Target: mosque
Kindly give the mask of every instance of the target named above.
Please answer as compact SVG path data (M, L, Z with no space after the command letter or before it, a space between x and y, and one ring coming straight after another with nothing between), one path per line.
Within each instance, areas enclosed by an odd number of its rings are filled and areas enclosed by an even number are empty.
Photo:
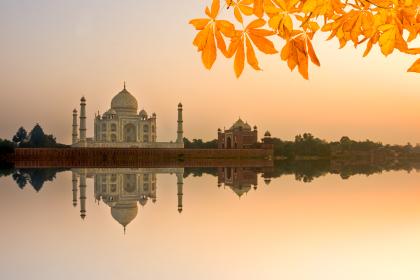
M94 134L93 138L86 138L86 100L83 96L80 101L80 124L77 123L78 117L78 113L76 109L73 110L72 139L72 147L104 147L127 148L135 147L138 148L184 148L183 137L183 122L182 113L183 109L181 103L178 104L177 137L175 142L157 142L157 118L155 113L150 115L143 109L138 112L138 103L135 97L131 93L127 91L125 83L123 90L113 97L110 109L100 116L99 112L95 115L94 124Z

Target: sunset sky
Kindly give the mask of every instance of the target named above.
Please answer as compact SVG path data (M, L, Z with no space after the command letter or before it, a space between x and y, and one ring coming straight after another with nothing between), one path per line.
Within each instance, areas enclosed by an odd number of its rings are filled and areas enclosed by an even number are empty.
M385 59L376 45L367 59L362 57L364 47L356 49L350 45L339 51L337 40L325 41L325 34L317 34L313 43L321 63L321 68L310 65L310 80L306 81L296 72L290 72L286 64L276 55L269 56L258 54L263 71L257 72L247 67L239 80L234 76L232 61L219 56L211 71L206 70L192 44L196 31L187 23L190 19L202 16L204 7L209 1L194 0L118 1L93 0L75 1L21 1L5 0L0 2L0 89L0 138L11 138L21 124L29 130L36 122L40 123L46 132L54 134L60 142L71 143L71 116L73 108L78 108L81 95L87 98L88 124L88 136L93 136L93 116L98 110L103 113L109 108L112 97L122 89L123 81L127 81L127 89L138 99L139 109L144 108L148 113L156 112L158 119L158 141L174 140L176 136L176 107L180 100L184 105L184 129L186 138L214 139L218 128L229 127L239 116L260 129L260 137L265 130L282 139L292 139L298 133L308 132L327 140L335 140L344 135L360 140L369 139L386 143L420 143L420 75L405 72L416 58L396 52ZM276 48L280 49L285 43L276 40ZM420 39L414 45L420 46Z

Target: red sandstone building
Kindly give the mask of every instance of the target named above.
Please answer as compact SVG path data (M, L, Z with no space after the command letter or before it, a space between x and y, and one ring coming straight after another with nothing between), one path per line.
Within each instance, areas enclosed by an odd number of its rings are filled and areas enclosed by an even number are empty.
M253 131L248 123L244 122L239 118L228 130L221 131L221 129L218 129L218 149L240 149L256 147L254 146L258 143L257 128L255 125Z
M248 123L243 121L239 118L227 131L226 128L223 132L219 127L218 132L218 149L238 149L261 148L272 148L270 144L270 140L271 136L268 130L265 134L263 139L263 143L258 142L258 133L257 128L255 125L252 130L251 127Z

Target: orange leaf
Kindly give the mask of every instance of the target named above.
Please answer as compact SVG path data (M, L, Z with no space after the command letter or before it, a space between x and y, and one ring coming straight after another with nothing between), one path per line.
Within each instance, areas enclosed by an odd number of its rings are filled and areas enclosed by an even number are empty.
M266 21L262 19L257 19L255 20L254 20L247 25L246 29L252 29L259 28L265 25Z
M248 35L257 48L261 51L266 54L273 54L277 53L277 51L274 46L274 45L271 41L264 37L254 35L250 33Z
M406 71L409 72L413 72L420 73L420 58L418 59L414 62L414 64Z
M197 46L198 51L202 51L206 45L207 44L207 40L210 29L211 28L206 28L202 30L196 35L196 36L193 42L193 45Z
M234 64L234 68L236 76L237 77L239 77L241 74L244 68L244 64L245 58L243 41L241 39L240 42L238 45L235 57Z
M304 78L308 80L308 58L306 54L301 52L302 51L297 50L298 65L298 69L300 73Z
M202 18L198 19L194 19L189 22L191 24L197 29L195 30L200 30L204 29L206 25L210 22L210 19Z
M256 57L255 52L251 43L251 42L247 36L246 40L247 56L247 60L248 64L256 70L261 70L259 67L257 58Z
M216 26L225 36L230 37L234 36L235 33L235 29L234 25L230 22L226 20L217 20L216 22Z
M291 43L289 42L287 43L286 44L281 51L281 59L283 60L287 60L290 55L291 51L290 49L291 47Z
M219 49L225 57L228 57L228 55L225 42L219 30L216 30L215 32L215 36L217 44L217 48L219 48Z
M220 8L220 0L213 0L211 8L210 17L214 19L215 18L216 18L219 12Z
M204 65L207 69L211 69L212 66L216 59L216 48L213 30L211 28L208 34L207 41L207 42L202 52L202 61Z
M311 42L308 38L307 40L307 42L308 52L309 56L312 62L313 63L318 66L320 66L320 63L316 55Z
M254 0L254 13L257 17L261 18L263 15L263 1L265 0Z
M365 51L363 55L363 57L366 57L369 53L373 45L372 41L372 37L367 43L367 46Z
M237 22L243 23L243 20L240 10L237 5L234 8L234 14L235 18L239 21Z
M237 31L237 33L233 38L232 36L231 41L228 50L228 55L227 57L229 58L233 56L237 50L239 45L242 41L242 33L241 31Z

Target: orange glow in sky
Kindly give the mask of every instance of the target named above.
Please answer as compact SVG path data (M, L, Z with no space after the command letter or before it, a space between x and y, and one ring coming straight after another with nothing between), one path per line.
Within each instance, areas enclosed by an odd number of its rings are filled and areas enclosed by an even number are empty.
M385 59L376 45L367 59L361 56L365 48L355 49L349 45L339 51L337 41L325 41L326 36L319 34L314 38L313 43L321 63L321 68L310 65L310 80L306 81L296 72L290 72L286 64L276 55L268 56L257 53L263 71L257 72L247 67L239 80L235 78L232 61L219 57L211 71L205 69L192 43L196 31L187 22L203 14L204 2L195 0L160 1L1 1L0 6L0 32L2 39L0 46L1 121L0 138L10 138L22 124L29 130L38 121L47 133L55 134L60 142L69 143L71 136L71 114L83 94L87 98L88 136L93 135L93 116L98 110L103 113L109 108L112 97L123 88L123 80L127 81L127 89L138 99L139 109L144 108L148 113L156 112L158 119L158 140L174 140L176 133L176 110L179 100L184 104L184 129L186 138L216 138L217 128L229 127L239 116L259 128L261 137L263 131L270 130L272 135L284 139L292 139L298 133L309 132L323 139L335 140L344 135L360 140L369 139L386 143L420 143L420 75L405 72L415 58L396 52ZM277 43L277 50L284 44Z

